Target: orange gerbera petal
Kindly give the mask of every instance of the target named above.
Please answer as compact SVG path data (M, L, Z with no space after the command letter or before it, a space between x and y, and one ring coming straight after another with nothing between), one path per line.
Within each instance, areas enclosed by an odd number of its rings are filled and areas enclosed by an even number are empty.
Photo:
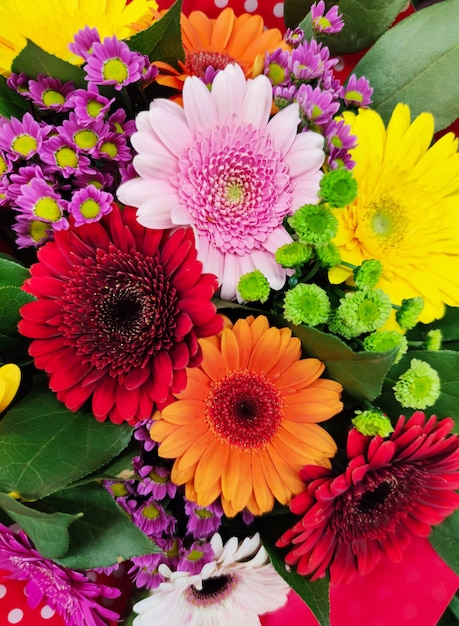
M155 416L155 424L151 430L152 436L159 444L158 455L176 459L172 471L172 479L179 484L185 484L187 497L205 507L219 497L226 516L234 516L245 508L258 515L271 510L275 499L284 504L305 488L297 473L305 464L330 465L329 460L336 452L336 446L332 438L317 422L331 417L341 410L341 386L336 382L319 379L324 367L318 359L301 359L297 339L292 337L290 330L270 327L266 316L238 320L234 326L228 322L224 331L214 337L200 340L203 356L201 366L188 370L190 387L177 395L177 400Z
M221 12L214 22L213 27L210 45L212 49L226 48L232 33L235 21L234 12L228 8Z

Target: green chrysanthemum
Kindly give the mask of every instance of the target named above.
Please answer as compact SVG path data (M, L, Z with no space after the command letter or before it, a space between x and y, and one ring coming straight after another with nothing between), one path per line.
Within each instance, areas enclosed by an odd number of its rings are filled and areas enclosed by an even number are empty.
M343 168L329 171L321 178L319 196L333 208L341 208L354 201L357 195L358 188L357 183L350 170Z
M363 260L363 263L354 270L354 282L359 289L371 288L375 288L382 274L383 268L381 261L374 259Z
M300 283L286 293L284 300L284 315L287 320L297 325L302 323L313 327L323 323L327 322L330 311L330 301L325 291L316 284L308 284Z
M331 242L327 243L329 244L324 245L316 246L315 250L316 256L322 267L327 268L331 268L341 263L341 258L337 247Z
M425 339L425 349L431 351L437 351L441 350L442 345L443 335L441 329L432 329L427 332Z
M356 417L351 420L355 428L361 433L366 436L374 436L378 435L382 437L387 437L394 430L388 417L381 411L374 409L363 411L356 411Z
M410 363L410 368L400 376L393 388L396 400L404 407L422 410L434 405L440 394L440 378L437 371L426 362L419 359L413 358Z
M373 332L384 325L389 318L392 308L389 297L386 293L379 289L369 289L367 290L347 293L344 297L340 299L340 304L334 312L329 325L332 332L336 332L347 338L355 337L365 333Z
M285 268L292 268L300 266L308 262L311 258L314 250L309 246L298 241L294 241L280 247L275 253L275 259L278 264Z
M398 348L397 356L394 362L396 364L407 351L408 345L406 337L397 331L377 331L364 338L364 350L368 352L386 352Z
M403 299L399 309L396 312L396 321L403 330L408 330L414 327L417 323L424 308L424 300L420 296L408 299Z
M293 214L288 220L289 225L294 229L302 243L316 245L326 245L336 234L338 226L338 221L327 207L319 205L304 205Z
M260 270L255 270L245 274L240 278L237 289L242 299L249 302L252 301L259 301L262 303L266 302L270 293L270 286L268 280Z

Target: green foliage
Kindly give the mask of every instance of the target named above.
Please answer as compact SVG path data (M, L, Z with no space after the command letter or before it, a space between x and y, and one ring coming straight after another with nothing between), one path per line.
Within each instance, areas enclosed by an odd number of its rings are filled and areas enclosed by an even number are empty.
M15 92L9 89L7 85L6 78L0 75L0 115L6 118L15 117L21 119L24 114L29 110L27 103ZM1 269L0 271L0 281L1 279Z
M137 51L149 57L151 61L160 61L168 63L173 66L178 67L177 60L184 61L184 53L182 43L180 23L180 16L182 0L177 0L162 18L152 24L149 28L134 35L126 41L131 50Z
M9 411L0 423L0 490L7 493L16 491L23 499L31 501L42 498L78 480L104 466L123 450L130 441L132 429L127 425L114 425L110 423L98 423L90 413L82 412L72 413L49 391L35 388L31 393Z
M448 517L439 525L433 527L428 539L436 551L452 570L459 574L459 544L458 540L459 534L459 510Z
M29 278L29 270L15 261L2 255L0 258L0 362L4 362L13 361L17 363L23 361L27 358L27 349L29 342L27 339L20 336L17 329L17 325L20 319L19 310L22 305L33 300L34 297L21 290L21 286L25 279Z
M24 72L30 78L35 79L40 74L51 76L64 82L72 81L76 87L87 88L87 83L84 71L80 68L69 63L55 56L48 53L31 41L27 39L27 45L12 62L12 71L16 73Z
M459 13L459 0L444 0L444 1L421 10L403 20L383 34L380 38L359 62L354 70L357 76L367 76L374 90L372 106L387 123L397 102L408 103L413 117L426 110L434 114L436 132L450 125L459 115L459 81L454 79L459 65L459 29L454 27Z

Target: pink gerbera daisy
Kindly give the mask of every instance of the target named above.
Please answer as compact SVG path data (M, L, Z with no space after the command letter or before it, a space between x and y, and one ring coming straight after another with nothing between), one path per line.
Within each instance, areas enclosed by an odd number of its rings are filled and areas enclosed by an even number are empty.
M114 203L111 212L98 221L77 226L72 222L68 230L55 232L54 242L49 242L40 249L37 263L31 267L31 277L23 287L38 299L23 306L21 310L20 332L31 339L30 352L38 369L45 370L50 377L50 387L71 411L77 410L90 399L92 411L98 421L109 419L115 423L128 422L132 424L150 417L155 405L165 403L186 385L185 368L198 365L202 359L198 339L221 331L222 322L211 299L216 287L215 276L201 274L202 264L197 260L192 230L181 228L174 231L148 230L137 224L134 208L127 207L122 213Z
M132 143L138 154L134 159L135 168L140 177L125 183L118 189L118 197L125 204L138 207L137 217L140 223L151 228L169 228L176 225L192 225L195 232L199 258L207 271L216 275L221 286L221 297L233 300L240 276L257 268L263 272L274 289L281 289L287 272L275 262L274 253L280 246L292 240L282 224L284 217L292 213L305 203L316 202L324 155L322 136L312 132L297 134L299 119L298 104L289 105L270 119L272 103L272 85L265 75L247 81L239 65L229 65L216 76L211 90L197 77L186 78L183 91L183 107L166 99L153 100L149 112L141 112L137 118L137 131L132 138Z
M301 575L312 575L312 580L321 577L329 570L331 583L348 582L358 573L365 575L371 571L384 555L395 562L400 561L413 536L428 537L432 526L440 523L459 507L459 494L455 492L459 487L459 440L456 434L451 434L454 423L450 417L439 421L433 416L427 420L423 412L416 412L409 420L401 415L390 438L364 436L355 429L350 430L347 445L348 465L341 475L327 468L307 465L300 472L300 477L306 484L306 490L290 502L290 510L302 518L276 542L279 547L291 547L285 559L289 565L295 565Z

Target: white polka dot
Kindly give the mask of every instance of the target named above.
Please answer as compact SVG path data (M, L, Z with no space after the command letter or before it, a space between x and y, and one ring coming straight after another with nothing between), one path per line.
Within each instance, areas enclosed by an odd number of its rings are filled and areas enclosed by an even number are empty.
M258 7L258 0L245 0L244 6L244 10L249 13L252 12L256 11Z
M6 595L7 591L7 587L5 585L1 584L0 587L0 599L4 597Z
M9 624L17 624L23 620L24 614L22 610L18 608L11 610L8 614L7 618Z
M51 606L46 605L41 609L40 614L43 619L49 619L53 617L55 613L55 610L50 607Z
M89 579L94 582L97 580L97 573L93 571L90 571L86 573L86 574Z
M224 8L228 5L228 1L230 0L214 0L215 6L218 8Z
M335 64L334 69L339 72L343 70L345 66L345 63L343 58L341 57L337 57L338 59L338 63Z
M279 2L275 4L273 8L273 12L274 16L278 18L282 18L284 14L284 4L283 2Z

